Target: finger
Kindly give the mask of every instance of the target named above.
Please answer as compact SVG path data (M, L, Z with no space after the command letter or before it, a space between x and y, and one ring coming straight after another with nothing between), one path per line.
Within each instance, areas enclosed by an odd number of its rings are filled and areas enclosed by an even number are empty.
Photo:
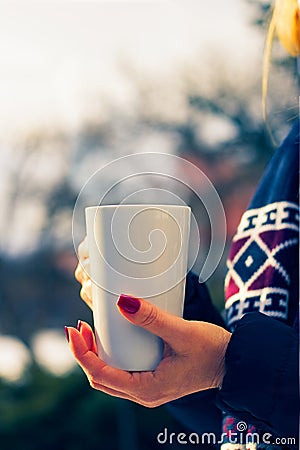
M81 243L79 244L78 249L78 256L80 260L84 260L84 259L88 258L89 255L87 241L87 236L85 236L85 237Z
M80 295L82 299L90 308L91 310L93 307L91 293L91 288L90 290L86 290L85 287L85 285L83 285L80 291Z
M108 366L105 362L99 359L93 352L89 350L83 338L78 331L73 328L68 328L70 346L75 358L86 374L90 384L94 388L111 395L130 400L142 405L150 407L158 406L164 402L162 398L158 398L158 389L161 379L165 378L169 379L170 370L167 359L163 360L157 368L161 368L155 376L155 372L128 372ZM164 362L167 364L167 370L162 370L162 366Z
M132 375L128 372L114 368L108 365L103 361L93 352L89 349L83 337L76 328L68 327L69 343L70 348L75 358L86 374L91 384L100 384L112 389L128 394L132 389Z
M82 283L82 282L84 278L84 272L82 268L81 263L78 263L77 267L76 268L74 273L75 277L78 282Z
M91 300L92 298L92 283L90 279L88 279L83 282L82 286L84 289L87 295Z
M95 337L92 328L87 323L80 320L79 320L77 325L77 329L80 333L84 339L88 349L97 355L97 347Z
M90 279L90 262L89 258L88 258L84 260L80 260L75 270L75 278L80 282L84 282L82 281Z
M166 312L154 305L144 300L122 294L119 298L117 305L125 318L134 324L147 330L160 337L166 342L175 350L181 350L186 347L186 335L188 330L187 323L184 319L173 315Z

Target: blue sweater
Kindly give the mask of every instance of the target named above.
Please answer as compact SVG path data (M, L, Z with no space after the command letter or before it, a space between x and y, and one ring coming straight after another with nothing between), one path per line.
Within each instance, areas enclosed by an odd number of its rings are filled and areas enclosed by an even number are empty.
M297 120L288 136L276 152L271 160L248 209L243 216L232 245L228 260L228 271L225 281L226 307L227 319L225 324L213 306L206 286L198 283L198 277L191 272L187 277L184 317L188 320L201 320L221 325L233 332L225 357L226 373L220 390L213 389L189 395L173 402L168 405L175 417L191 430L200 434L211 432L220 437L222 432L222 410L227 413L272 435L268 440L274 443L276 438L290 437L296 439L296 445L290 442L288 446L298 449L299 390L298 386L299 348L298 336L299 326L299 246L299 120Z

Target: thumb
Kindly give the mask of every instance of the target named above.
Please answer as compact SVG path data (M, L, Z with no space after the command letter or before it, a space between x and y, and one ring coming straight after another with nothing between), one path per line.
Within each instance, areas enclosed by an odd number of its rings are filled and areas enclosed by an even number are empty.
M181 318L166 312L158 307L142 299L127 295L122 294L119 298L117 304L118 307L123 316L132 323L160 337L174 349L174 350L183 348L183 345L186 341L187 322Z

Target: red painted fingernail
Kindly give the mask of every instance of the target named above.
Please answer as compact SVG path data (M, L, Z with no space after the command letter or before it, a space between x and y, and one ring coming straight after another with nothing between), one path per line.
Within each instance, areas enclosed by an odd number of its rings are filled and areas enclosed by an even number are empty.
M69 342L69 331L67 326L65 326L64 329L67 341Z
M141 304L139 299L123 294L121 294L117 302L118 307L128 313L132 314L136 313L139 309Z
M76 327L79 332L81 331L82 321L80 320L78 320L77 325Z

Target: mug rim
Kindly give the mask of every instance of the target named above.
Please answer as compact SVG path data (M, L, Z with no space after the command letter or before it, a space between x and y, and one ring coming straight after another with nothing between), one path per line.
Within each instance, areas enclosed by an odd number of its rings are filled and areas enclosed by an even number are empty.
M139 208L143 207L154 208L160 207L158 208L167 209L173 208L177 209L178 208L191 210L191 207L187 205L183 205L165 204L110 204L112 205L107 205L89 206L85 208L86 211L90 210L105 209L127 208L132 208L134 207Z

